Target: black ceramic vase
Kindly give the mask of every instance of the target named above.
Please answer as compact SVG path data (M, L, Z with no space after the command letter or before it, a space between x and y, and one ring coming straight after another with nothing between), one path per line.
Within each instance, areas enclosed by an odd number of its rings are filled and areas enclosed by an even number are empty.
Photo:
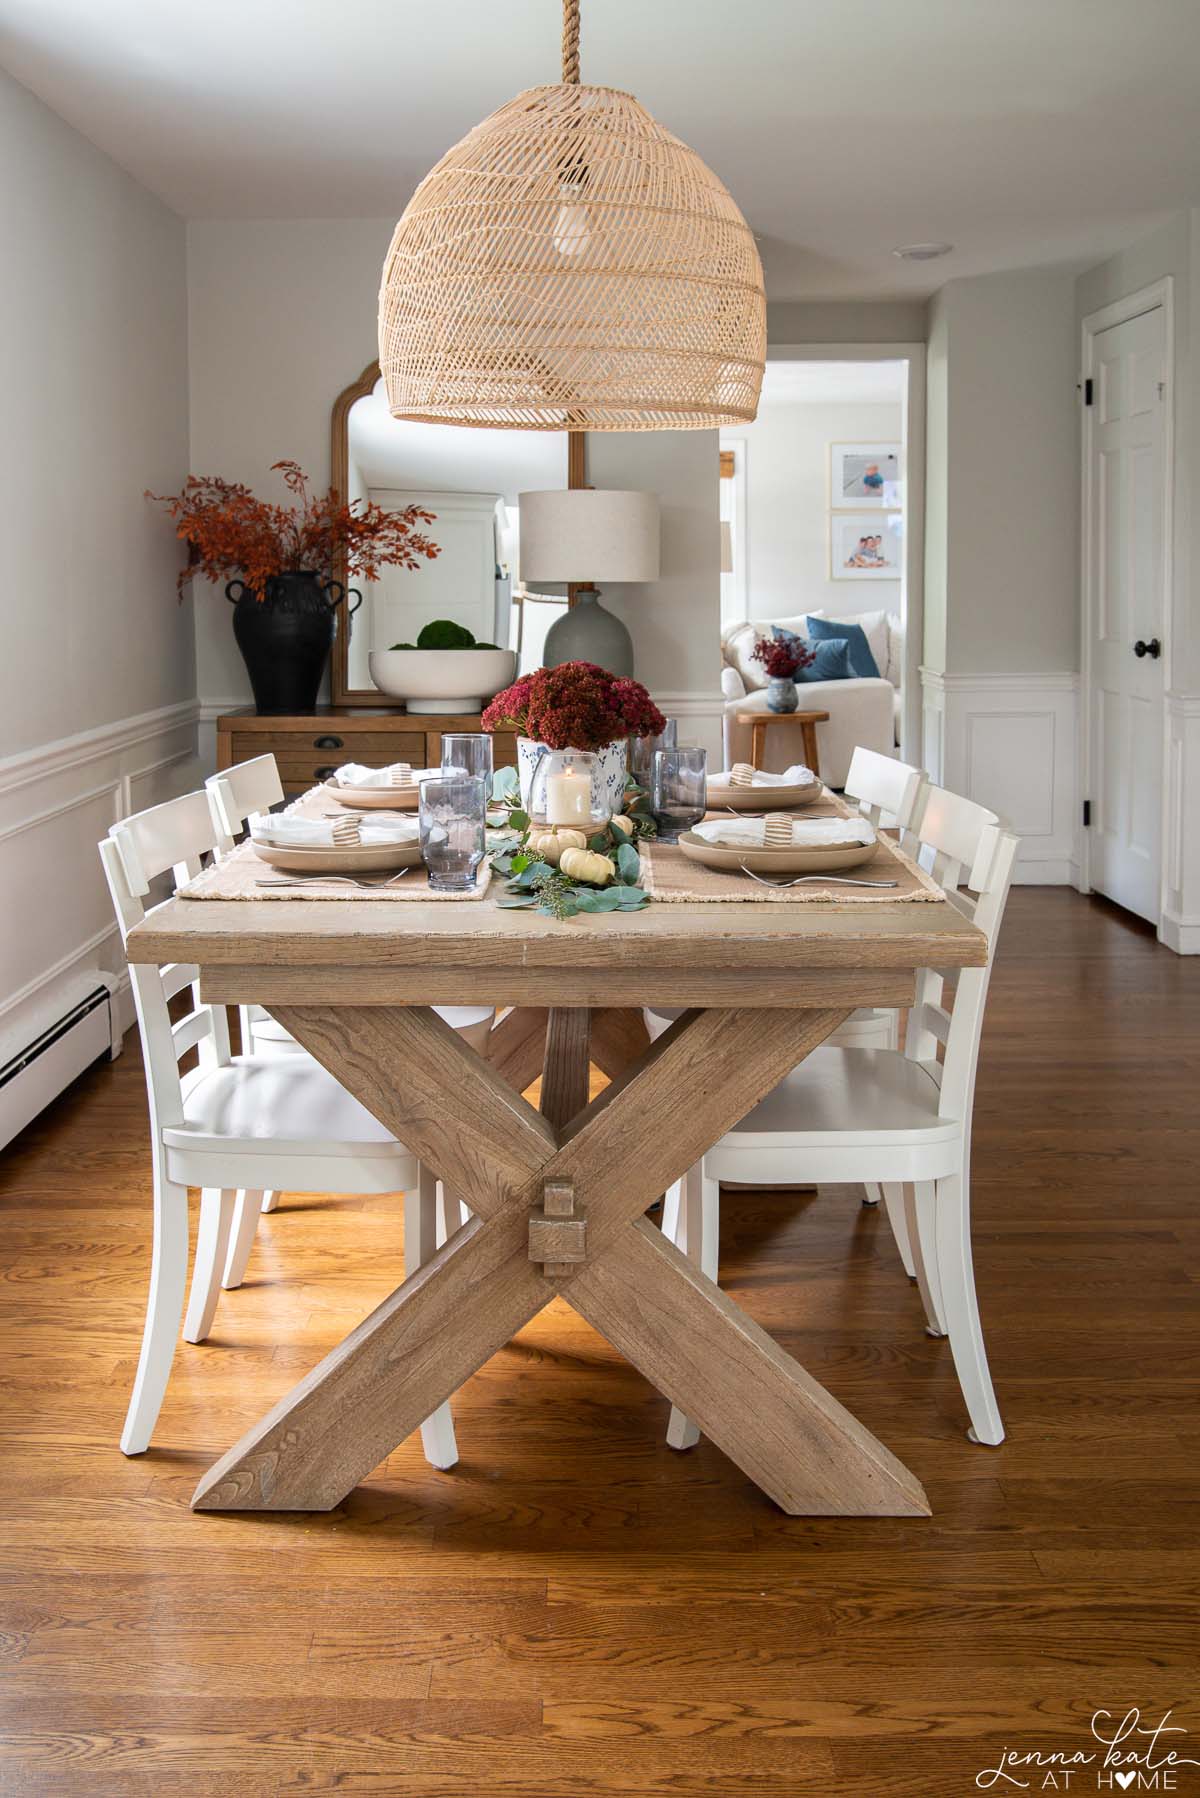
M340 582L321 579L315 571L285 572L269 579L261 601L240 579L229 583L224 592L234 607L233 631L249 673L257 711L261 714L305 713L314 711L334 636L334 612L346 593Z

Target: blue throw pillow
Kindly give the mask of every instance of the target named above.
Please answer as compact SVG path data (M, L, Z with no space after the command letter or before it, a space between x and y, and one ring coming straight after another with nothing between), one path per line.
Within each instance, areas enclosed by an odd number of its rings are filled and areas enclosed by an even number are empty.
M854 670L851 664L848 641L844 638L828 638L822 641L807 641L793 632L779 627L773 627L774 637L791 645L795 644L814 653L816 660L797 671L795 678L798 682L826 681L853 678Z
M809 616L806 621L810 641L830 639L844 639L848 646L853 675L862 678L880 678L880 672L862 627L845 621L825 620Z

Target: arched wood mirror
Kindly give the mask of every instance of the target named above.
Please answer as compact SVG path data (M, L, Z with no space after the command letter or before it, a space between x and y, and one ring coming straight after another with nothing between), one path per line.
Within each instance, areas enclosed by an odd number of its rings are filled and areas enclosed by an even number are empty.
M362 583L335 566L335 577L362 591L362 603L352 616L339 615L332 660L332 699L336 707L395 705L372 684L369 669L369 652L415 640L424 624L443 617L467 626L478 639L522 650L522 666L538 665L544 633L569 600L525 593L519 582L519 518L516 497L523 491L583 485L584 434L475 429L395 420L388 411L377 360L337 397L331 418L332 484L351 500L368 498L392 510L416 503L436 515L427 533L439 544L440 556L415 570L385 569L376 583Z

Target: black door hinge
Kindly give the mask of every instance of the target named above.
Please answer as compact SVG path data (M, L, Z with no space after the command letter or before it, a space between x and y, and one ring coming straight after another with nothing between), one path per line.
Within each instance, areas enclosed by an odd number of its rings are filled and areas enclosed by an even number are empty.
M1086 828L1090 827L1091 819L1091 804L1090 800L1084 800L1082 806L1082 815L1083 826Z
M1092 378L1089 377L1084 380L1083 386L1084 396L1084 404L1089 407L1093 405L1094 393L1094 383Z

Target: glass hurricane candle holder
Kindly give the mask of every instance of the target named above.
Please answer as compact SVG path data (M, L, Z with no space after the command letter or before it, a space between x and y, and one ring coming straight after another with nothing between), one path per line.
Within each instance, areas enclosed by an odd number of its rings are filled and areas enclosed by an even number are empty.
M455 772L425 779L420 783L419 826L421 850L428 873L429 885L432 890L460 891L473 889L477 869L485 854L485 818L488 784L481 778Z
M571 826L587 831L603 827L611 814L604 794L599 757L591 751L567 750L545 751L534 770L528 810L533 823L551 826Z

